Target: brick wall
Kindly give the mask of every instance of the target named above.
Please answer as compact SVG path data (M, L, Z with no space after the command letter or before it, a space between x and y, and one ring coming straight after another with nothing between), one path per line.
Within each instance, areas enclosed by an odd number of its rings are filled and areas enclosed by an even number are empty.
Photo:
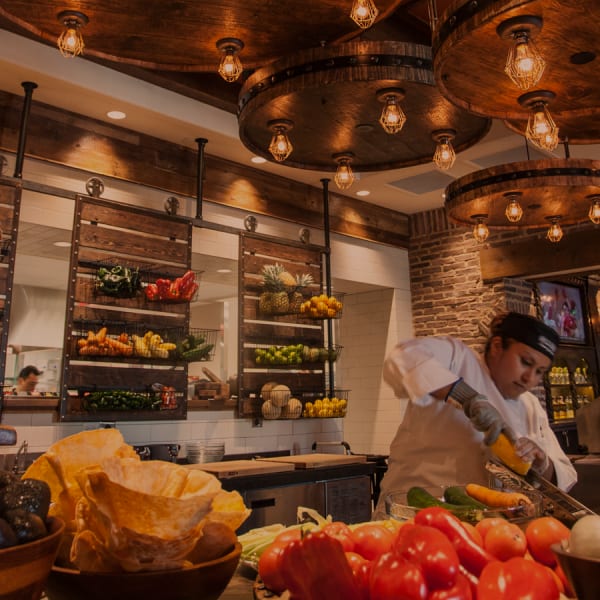
M483 246L473 238L471 229L449 223L444 208L411 215L411 240L409 256L413 322L416 336L440 335L452 335L458 337L477 350L482 349L486 339L490 320L497 312L505 310L536 314L532 282L520 279L505 279L499 282L489 283L482 282L479 258L479 251ZM491 232L486 244L492 246L504 245L526 238L539 238L540 244L549 244L544 239L545 231Z

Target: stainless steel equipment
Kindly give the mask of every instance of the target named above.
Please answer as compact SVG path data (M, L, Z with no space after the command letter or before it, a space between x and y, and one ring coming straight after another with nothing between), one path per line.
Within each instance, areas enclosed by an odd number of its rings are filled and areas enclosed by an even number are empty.
M563 491L546 479L540 476L531 470L524 476L519 475L502 464L495 461L488 461L485 466L489 473L507 488L517 490L521 489L528 490L535 490L542 494L543 500L542 514L554 516L570 527L581 517L588 514L595 514L592 510Z

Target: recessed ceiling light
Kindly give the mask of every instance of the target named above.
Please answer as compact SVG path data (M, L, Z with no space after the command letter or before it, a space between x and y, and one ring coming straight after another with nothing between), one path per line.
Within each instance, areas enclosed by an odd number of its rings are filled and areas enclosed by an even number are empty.
M125 119L127 114L123 112L118 110L112 110L108 112L107 111L107 116L112 119L117 120Z
M370 195L370 191L368 190L360 190L356 192L356 195L362 197Z
M71 245L71 243L66 241L58 241L53 243L53 245L57 247L70 247Z
M225 268L219 268L221 269L217 269L217 273L230 273L232 272L231 269Z
M263 164L267 162L268 161L264 158L260 156L254 156L251 158L251 162L257 164Z

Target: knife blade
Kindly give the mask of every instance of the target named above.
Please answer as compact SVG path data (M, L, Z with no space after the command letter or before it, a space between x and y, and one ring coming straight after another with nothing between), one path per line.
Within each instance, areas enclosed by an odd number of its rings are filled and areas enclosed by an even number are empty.
M491 460L486 463L486 470L506 488L516 490L535 491L542 495L542 514L548 516L553 516L570 527L582 516L596 513L543 477L531 470L525 475L521 475L513 471L499 461Z

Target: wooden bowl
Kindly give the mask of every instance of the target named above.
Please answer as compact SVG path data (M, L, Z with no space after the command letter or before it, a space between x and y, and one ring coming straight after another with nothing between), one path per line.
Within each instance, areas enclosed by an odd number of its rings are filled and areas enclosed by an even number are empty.
M61 519L50 517L48 521L49 535L35 541L0 550L0 600L40 600L58 550L61 538L65 525Z
M584 558L573 554L561 544L557 543L550 546L576 595L578 600L598 600L600 597L600 559L596 559Z
M234 549L218 559L197 564L192 567L176 570L129 573L100 573L86 572L58 567L53 567L48 579L46 593L49 600L148 600L154 598L165 600L215 600L221 596L236 570L242 550L240 542L236 542Z

